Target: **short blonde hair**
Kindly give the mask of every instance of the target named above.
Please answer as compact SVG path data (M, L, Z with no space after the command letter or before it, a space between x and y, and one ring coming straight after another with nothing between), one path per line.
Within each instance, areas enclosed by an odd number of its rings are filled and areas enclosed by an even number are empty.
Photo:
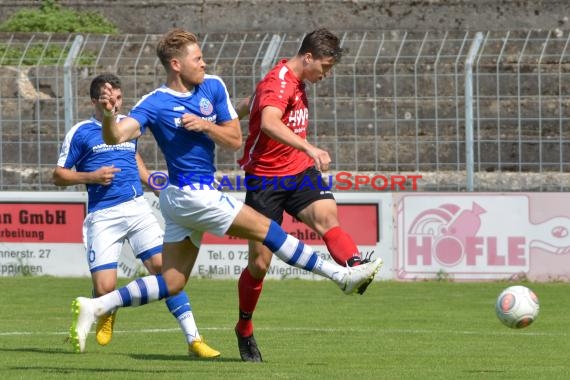
M172 58L179 57L185 53L185 47L190 44L197 44L198 42L196 35L181 28L175 28L164 35L157 44L157 55L165 69L169 71L170 62Z

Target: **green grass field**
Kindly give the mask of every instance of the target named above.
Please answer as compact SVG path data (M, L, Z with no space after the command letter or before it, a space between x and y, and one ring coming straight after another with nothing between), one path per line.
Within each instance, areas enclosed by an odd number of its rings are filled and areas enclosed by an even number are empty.
M570 340L567 298L570 285L563 283L528 284L541 299L541 312L535 324L524 330L511 330L500 324L494 313L494 299L507 284L499 282L478 283L422 282L410 283L374 282L364 296L344 296L331 282L293 280L267 281L255 319L256 337L264 358L264 363L242 363L239 357L233 330L237 314L236 281L191 279L188 287L200 332L211 345L222 352L222 358L212 361L190 359L186 354L187 347L177 324L162 302L141 307L120 310L112 343L105 347L97 346L93 333L89 336L86 354L75 354L65 340L70 322L70 303L75 296L90 294L90 280L41 277L0 278L0 379L59 379L63 377L77 379L164 379L181 378L204 379L550 379L568 379L570 370Z

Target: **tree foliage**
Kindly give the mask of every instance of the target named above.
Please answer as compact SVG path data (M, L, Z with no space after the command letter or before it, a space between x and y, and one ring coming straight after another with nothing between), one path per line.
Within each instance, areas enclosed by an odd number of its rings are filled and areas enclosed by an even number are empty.
M78 12L74 10L62 8L55 0L44 0L38 9L23 9L18 11L4 22L0 24L0 32L41 32L64 33L64 32L75 33L118 34L118 30L116 26L99 14L92 12Z

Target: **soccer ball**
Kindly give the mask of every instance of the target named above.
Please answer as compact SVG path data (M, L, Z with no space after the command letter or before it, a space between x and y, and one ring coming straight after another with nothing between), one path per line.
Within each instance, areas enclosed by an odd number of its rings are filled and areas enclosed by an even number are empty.
M524 286L518 285L505 288L498 297L496 303L496 315L503 324L511 328L518 329L529 326L537 318L539 311L539 302L535 292Z

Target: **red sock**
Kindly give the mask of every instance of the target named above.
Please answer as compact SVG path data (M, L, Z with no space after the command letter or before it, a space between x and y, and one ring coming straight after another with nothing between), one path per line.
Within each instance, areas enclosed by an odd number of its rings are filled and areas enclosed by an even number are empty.
M253 324L251 319L261 293L263 285L263 278L258 280L253 277L247 268L245 268L240 276L238 283L239 311L239 319L236 325L236 329L241 336L247 337L253 334Z
M358 248L351 237L339 226L330 229L323 235L323 239L334 261L340 265L345 266L347 261L351 258L355 256L359 257L360 255Z

